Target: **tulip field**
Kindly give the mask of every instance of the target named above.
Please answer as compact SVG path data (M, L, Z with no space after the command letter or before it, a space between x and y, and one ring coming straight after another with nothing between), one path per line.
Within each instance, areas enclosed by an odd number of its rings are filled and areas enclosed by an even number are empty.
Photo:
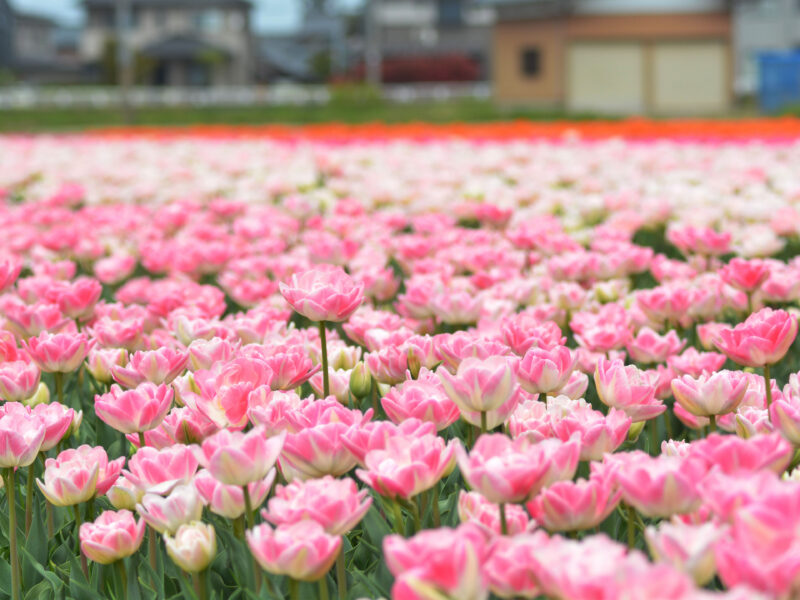
M791 600L800 598L800 172L800 126L795 122L640 122L465 126L347 127L119 131L0 138L0 597L14 600L309 599Z

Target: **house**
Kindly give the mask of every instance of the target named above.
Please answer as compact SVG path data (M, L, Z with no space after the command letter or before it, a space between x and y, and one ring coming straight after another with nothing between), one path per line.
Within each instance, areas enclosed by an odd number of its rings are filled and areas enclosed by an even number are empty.
M53 19L40 15L15 11L6 0L0 0L0 72L3 80L15 80L30 83L72 83L81 79L81 68L78 60L68 55L59 40L66 31Z
M253 78L254 68L250 18L251 4L246 0L129 0L130 16L126 34L128 48L133 58L137 83L145 85L168 86L212 86L249 84ZM116 8L120 3L116 0L83 0L86 22L80 45L80 55L85 62L94 65L101 79L103 69L114 63L118 19Z
M725 0L494 0L498 19L493 32L493 90L497 100L506 103L536 103L562 106L573 111L620 113L689 114L722 112L731 106L733 98L733 58L731 9Z
M433 62L444 61L456 68L458 59L466 59L474 63L474 79L488 79L491 66L490 55L495 10L493 6L478 3L473 0L380 0L374 4L376 33L384 66L384 75L390 75L393 70L401 69L406 63L422 72L431 71L430 65L422 65L422 61Z

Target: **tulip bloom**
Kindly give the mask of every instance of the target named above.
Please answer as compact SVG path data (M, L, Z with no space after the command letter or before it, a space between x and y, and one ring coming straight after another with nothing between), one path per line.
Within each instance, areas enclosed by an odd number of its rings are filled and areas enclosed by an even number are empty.
M197 460L219 481L225 484L242 487L256 481L263 479L274 465L284 445L285 432L267 439L262 430L258 428L245 433L222 430L203 441Z
M160 533L168 533L173 534L181 525L200 519L202 515L203 503L194 486L190 484L177 485L166 497L151 493L145 494L136 508L140 516L155 530Z
M52 334L44 332L37 337L33 337L23 343L33 360L43 372L64 373L69 373L78 369L78 368L94 345L94 341L89 341L86 334L66 333Z
M797 318L783 310L774 310L770 308L764 308L748 317L744 322L731 329L722 329L715 341L716 346L731 359L742 366L761 367L774 364L781 360L795 339L798 331Z
M438 371L445 393L459 408L463 414L467 412L480 412L484 421L486 412L496 410L513 398L517 387L515 373L510 359L500 356L492 356L485 359L467 358L460 362L455 375L451 375L445 368ZM487 427L485 423L481 430L486 431Z
M215 531L212 525L194 521L190 523L181 525L172 537L168 532L163 535L168 555L179 568L188 573L197 573L205 570L216 556L217 550Z
M645 539L654 561L668 563L691 577L698 586L704 586L714 577L716 570L714 546L724 530L720 526L712 522L696 525L687 524L677 520L659 523L658 527L648 526L645 531Z
M88 558L101 564L109 564L134 554L140 547L144 536L145 524L143 520L136 521L133 514L127 510L115 511L105 511L93 522L88 522L81 525L79 533L81 549Z
M520 386L531 394L553 394L562 388L568 382L577 361L577 356L568 347L558 345L550 349L535 348L529 349L518 364L516 373Z
M52 505L59 506L70 506L84 502L95 496L100 465L92 459L91 455L70 449L63 452L55 459L49 458L45 461L44 482L37 480L37 484L43 494Z
M671 386L676 402L691 414L698 416L714 416L726 414L736 410L744 398L748 385L747 379L740 372L721 371L711 374L704 374L697 378L686 375L672 380Z
M641 371L632 365L625 366L621 360L610 360L601 359L597 364L594 377L598 395L601 401L608 406L624 411L631 418L634 423L655 418L666 410L666 406L655 398L656 389L654 383Z
M312 479L307 481L295 480L286 486L277 486L274 497L269 500L269 510L262 511L263 517L276 525L288 525L304 519L312 519L319 523L330 535L344 535L357 525L366 513L373 500L367 496L367 489L358 491L355 481L351 479L336 479L328 475L319 479Z
M44 422L39 418L33 415L15 413L5 413L0 418L0 468L7 468L24 467L30 465L35 459L40 450L46 434L46 428Z
M13 361L11 362L0 363L0 397L7 402L22 402L33 396L39 385L41 373L36 363L21 361Z
M610 477L600 476L592 476L589 480L565 481L557 482L541 491L536 497L527 504L528 511L535 520L551 532L574 531L589 529L600 525L618 505L622 492L616 486Z
M491 554L485 533L477 526L467 523L455 529L443 528L423 531L408 539L395 535L386 536L383 541L383 548L386 564L396 579L392 591L392 598L412 598L419 597L413 590L429 590L427 597L466 600L481 600L487 597L488 582L482 567Z
M274 529L264 523L246 532L247 544L259 564L264 570L277 575L285 575L296 581L316 581L326 575L336 559L342 544L342 537L328 534L316 521L305 519L291 525L283 525Z
M208 507L211 512L232 520L244 515L246 508L244 493L242 487L224 484L215 479L208 470L204 469L197 473L194 479L194 484L203 501ZM263 503L270 491L276 475L276 469L272 468L264 479L248 484L248 490L253 506L259 506Z
M340 266L324 265L292 276L288 283L281 283L279 287L281 293L294 310L314 322L345 322L363 301L363 284L357 284Z
M124 391L117 385L112 385L110 391L106 394L95 396L95 411L98 417L113 428L125 434L140 433L154 429L160 425L172 405L173 393L172 387L145 382L134 389Z

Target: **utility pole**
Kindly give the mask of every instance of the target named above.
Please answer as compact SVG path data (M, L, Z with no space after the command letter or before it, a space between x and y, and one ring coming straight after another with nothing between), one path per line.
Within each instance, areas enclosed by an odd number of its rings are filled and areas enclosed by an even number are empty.
M120 96L120 104L123 120L126 125L132 124L134 115L130 97L130 89L133 81L132 58L130 50L128 36L131 23L131 0L117 0L115 13L117 42L116 46L117 72L117 77Z
M381 85L381 78L382 56L380 24L378 16L379 4L379 0L367 0L364 16L365 24L365 43L366 41L365 53L366 81L371 85L379 88Z

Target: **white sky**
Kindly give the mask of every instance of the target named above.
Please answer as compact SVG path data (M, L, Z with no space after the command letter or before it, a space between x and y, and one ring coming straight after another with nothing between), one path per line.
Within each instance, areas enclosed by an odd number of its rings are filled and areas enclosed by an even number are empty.
M252 0L254 23L256 29L263 32L290 31L299 25L301 0ZM82 11L80 7L80 0L11 0L11 5L20 10L50 16L70 25L80 24L82 16ZM358 0L340 0L340 4L346 6L353 6L358 4Z

